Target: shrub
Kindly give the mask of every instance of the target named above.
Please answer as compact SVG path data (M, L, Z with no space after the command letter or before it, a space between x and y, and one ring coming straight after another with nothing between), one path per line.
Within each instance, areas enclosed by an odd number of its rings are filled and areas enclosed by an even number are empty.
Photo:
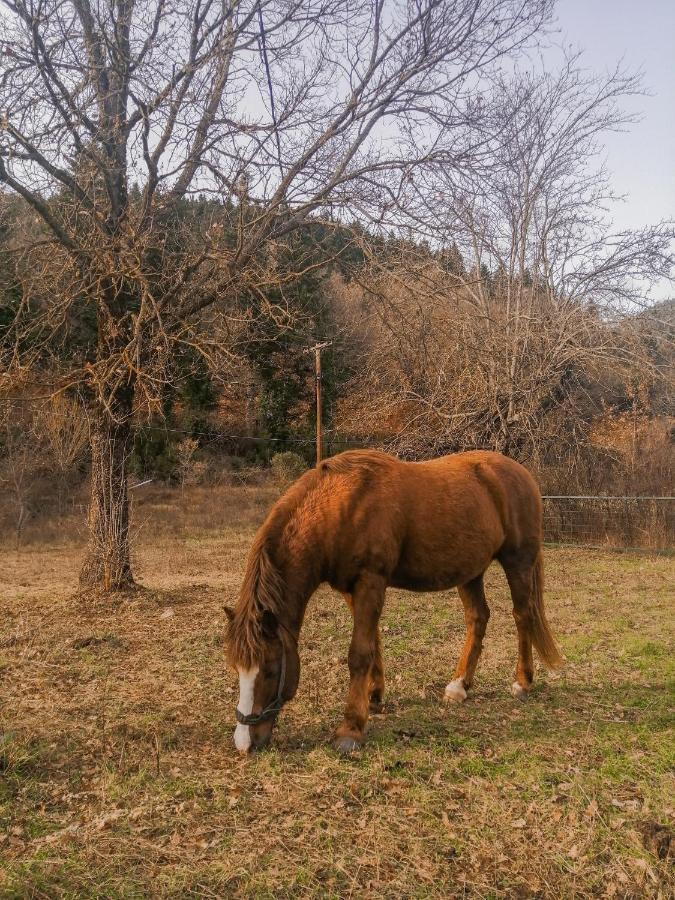
M151 477L165 481L175 480L178 476L178 462L175 441L170 440L170 435L163 426L149 426L137 429L134 441L134 448L129 465L129 470L139 478Z
M307 469L307 465L304 459L297 454L291 451L287 451L274 454L271 460L271 467L275 480L280 484L288 484L296 479Z

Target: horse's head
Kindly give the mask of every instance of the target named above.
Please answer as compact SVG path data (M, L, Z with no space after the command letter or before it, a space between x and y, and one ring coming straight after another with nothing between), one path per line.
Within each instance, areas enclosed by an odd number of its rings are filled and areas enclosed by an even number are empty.
M229 655L231 663L238 673L240 692L236 710L237 724L234 734L235 747L242 753L264 748L270 741L274 725L283 705L294 697L298 686L300 670L300 661L295 638L285 627L281 626L274 614L266 610L262 613L257 634L255 653L247 645L243 654L238 646L236 613L226 608L226 612L230 620L229 641Z

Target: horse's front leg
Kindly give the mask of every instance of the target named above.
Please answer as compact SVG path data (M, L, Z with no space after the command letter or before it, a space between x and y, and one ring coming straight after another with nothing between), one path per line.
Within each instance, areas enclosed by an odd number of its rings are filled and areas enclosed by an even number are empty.
M382 653L379 623L375 635L375 649L370 674L369 699L369 713L376 713L381 712L383 704L385 682L384 679L384 667ZM353 617L354 617L354 606L351 594L345 593L343 595Z
M381 657L379 653L378 625L383 605L386 586L384 578L375 574L367 573L360 577L352 593L353 628L348 657L350 683L343 721L336 731L335 747L341 752L348 753L361 747L369 710L369 697L372 683L373 693L384 684L374 665L378 659L381 673Z

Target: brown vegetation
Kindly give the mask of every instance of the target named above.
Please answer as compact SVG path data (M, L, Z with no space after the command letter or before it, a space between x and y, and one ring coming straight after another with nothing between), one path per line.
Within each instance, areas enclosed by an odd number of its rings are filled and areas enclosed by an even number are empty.
M156 0L100 6L87 0L42 6L37 16L30 1L2 3L4 33L0 85L0 186L16 197L31 223L14 237L18 263L11 277L20 286L2 319L8 326L0 357L7 383L30 381L37 396L44 393L45 368L61 390L78 386L89 410L92 462L89 545L81 574L82 586L126 587L133 581L128 540L127 462L133 445L133 416L159 412L176 367L187 354L231 371L232 342L250 320L264 314L282 331L288 321L282 288L313 265L305 260L288 267L280 263L288 237L308 226L318 213L382 220L391 206L390 192L431 161L453 166L455 113L468 106L463 92L478 74L530 41L550 16L551 0L480 0L476 3L428 0L416 6L368 1L323 0L291 5L271 0L231 3L191 2L172 5ZM277 302L266 296L272 286L282 293ZM200 208L190 204L198 192L205 199Z

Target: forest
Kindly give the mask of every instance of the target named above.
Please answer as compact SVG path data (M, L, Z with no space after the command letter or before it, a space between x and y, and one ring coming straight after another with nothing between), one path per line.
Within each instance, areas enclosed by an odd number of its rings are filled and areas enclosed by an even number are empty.
M276 249L268 287L236 300L240 317L224 316L210 335L208 353L187 343L172 359L157 395L135 410L134 441L129 463L132 476L176 484L208 482L245 467L277 467L295 474L314 462L315 398L314 356L306 352L317 339L329 342L321 360L324 454L355 447L379 447L413 460L480 447L502 451L534 468L549 493L658 494L672 481L672 347L675 313L672 300L611 314L586 299L556 295L526 268L513 279L502 268L473 267L454 243L448 250L329 222L314 222ZM15 252L35 222L24 203L2 198L2 323L11 332L21 309L22 345L39 359L3 404L1 442L5 529L10 532L25 518L64 513L67 497L80 496L89 476L86 392L79 386L61 389L61 374L92 363L95 351L95 325L84 315L67 313L58 324L59 337L47 355L39 353L49 293L37 294L26 259ZM227 219L232 212L201 197L183 204L179 227L197 240L201 231ZM48 281L50 262L40 276ZM34 399L36 384L45 395Z

